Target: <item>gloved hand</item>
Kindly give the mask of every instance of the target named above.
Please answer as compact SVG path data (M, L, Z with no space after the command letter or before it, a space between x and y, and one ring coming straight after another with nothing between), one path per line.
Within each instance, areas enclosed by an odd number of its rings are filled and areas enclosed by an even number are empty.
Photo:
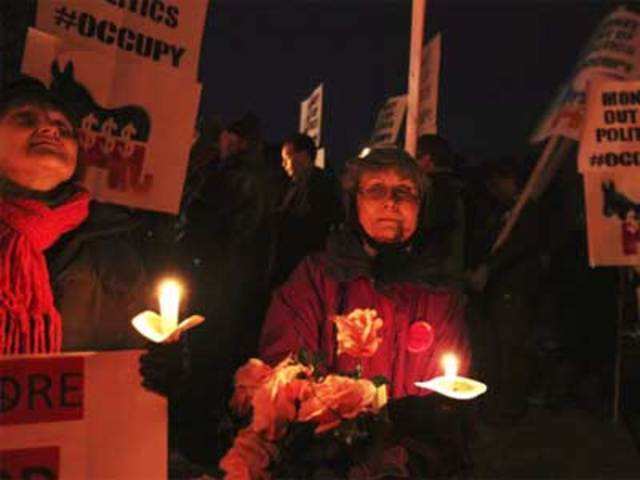
M142 355L139 360L139 371L143 379L141 383L144 388L164 396L173 398L177 396L183 391L189 372L188 352L185 340L181 339L180 341L160 344L152 343L148 345L147 352Z

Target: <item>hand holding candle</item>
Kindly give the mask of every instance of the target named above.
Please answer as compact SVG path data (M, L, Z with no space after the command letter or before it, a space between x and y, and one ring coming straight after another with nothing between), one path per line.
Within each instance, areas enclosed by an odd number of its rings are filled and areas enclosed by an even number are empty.
M178 325L180 299L182 290L180 285L176 280L170 279L165 281L160 285L159 292L160 315L154 312L147 310L137 315L132 321L134 328L146 338L156 343L170 343L178 340L182 332L187 330L196 326L204 321L204 317L197 315L193 315L182 322Z
M432 379L426 382L415 382L417 387L429 389L448 397L461 400L469 400L485 393L487 389L486 385L475 380L457 375L458 369L458 358L452 353L448 353L442 356L442 363L444 371L444 375Z

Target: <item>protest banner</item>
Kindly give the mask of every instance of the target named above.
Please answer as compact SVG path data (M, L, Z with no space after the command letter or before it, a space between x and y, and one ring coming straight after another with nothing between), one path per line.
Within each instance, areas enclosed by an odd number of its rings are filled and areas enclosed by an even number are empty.
M587 93L587 106L578 159L579 172L615 172L635 176L640 182L640 81L595 81L590 83Z
M21 355L0 357L0 478L17 479L138 478L167 478L167 400L141 388L137 361L142 351L130 350L116 352L69 353L50 355Z
M320 147L321 143L322 114L323 104L323 84L320 84L312 93L309 97L301 102L299 128L299 132L310 136L314 141L316 147Z
M638 222L640 218L640 114L640 81L614 81L598 80L590 83L587 90L586 111L578 158L578 169L583 174L590 264L594 266L640 265L640 230Z
M423 49L420 79L417 136L419 137L424 134L437 134L438 129L437 124L439 81L441 58L441 34L439 33L425 45Z
M164 65L192 80L196 81L205 18L208 4L208 0L101 0L97 1L77 0L39 0L36 16L36 28L61 38L70 43L106 54L111 52L117 56L119 61L141 61L148 65Z
M373 145L391 144L396 142L405 114L407 107L407 95L398 95L400 96L389 97L381 108L378 114L370 142Z
M115 56L102 56L95 51L71 45L58 38L31 28L28 33L22 68L22 72L42 81L64 100L73 105L81 120L79 136L80 182L99 200L139 208L174 213L178 210L194 128L201 88L199 83L185 81L184 77L164 75L158 79L158 69L141 63L121 62Z
M631 266L640 264L640 184L637 177L616 171L603 172L589 172L583 175L589 254L590 266Z
M585 107L587 82L596 78L604 78L620 80L638 78L640 74L640 14L628 10L621 6L602 20L596 29L579 58L569 79L560 89L531 138L532 143L539 142L553 135L561 135L579 141Z

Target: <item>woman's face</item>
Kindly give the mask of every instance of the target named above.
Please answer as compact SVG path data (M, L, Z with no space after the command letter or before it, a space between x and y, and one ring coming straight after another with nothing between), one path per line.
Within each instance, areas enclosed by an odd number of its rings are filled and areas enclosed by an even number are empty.
M29 104L11 107L0 117L0 176L24 188L36 191L50 191L73 176L77 163L78 144L75 130L65 115L59 111L49 107Z
M388 170L365 172L360 179L357 197L357 208L359 222L367 234L378 242L385 243L393 243L405 241L416 231L420 200L417 186L414 181L402 175L393 168Z

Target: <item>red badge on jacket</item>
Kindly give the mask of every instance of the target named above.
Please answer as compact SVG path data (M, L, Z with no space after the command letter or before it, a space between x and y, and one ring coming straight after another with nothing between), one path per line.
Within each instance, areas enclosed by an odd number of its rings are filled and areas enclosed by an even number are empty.
M432 345L434 338L434 334L432 326L428 323L423 321L413 322L409 330L407 345L407 350L412 353L420 353L425 351Z

